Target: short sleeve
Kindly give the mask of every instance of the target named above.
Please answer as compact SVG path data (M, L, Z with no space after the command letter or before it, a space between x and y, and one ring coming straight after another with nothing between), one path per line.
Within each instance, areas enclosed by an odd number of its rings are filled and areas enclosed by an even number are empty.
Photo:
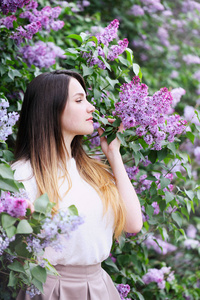
M39 193L37 185L30 162L31 161L20 160L11 165L11 167L14 172L14 179L20 182L22 182L28 195L29 199L32 203L36 200L39 195Z

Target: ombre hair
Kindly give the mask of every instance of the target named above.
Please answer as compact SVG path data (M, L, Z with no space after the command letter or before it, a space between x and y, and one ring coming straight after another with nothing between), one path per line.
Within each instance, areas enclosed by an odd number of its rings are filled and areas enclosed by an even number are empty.
M55 213L59 208L59 203L60 197L58 183L58 167L61 167L69 183L69 190L71 185L70 178L66 166L66 161L68 154L65 145L61 125L61 117L65 107L68 97L68 90L70 79L75 78L81 85L86 93L86 88L84 80L80 74L72 71L62 70L41 74L31 81L28 86L25 94L20 116L15 151L15 158L17 161L22 159L30 161L40 194L47 193L51 202L56 202L54 209ZM114 225L116 238L120 235L124 228L125 222L125 208L115 185L115 180L108 166L99 161L88 156L83 149L82 144L82 136L74 136L71 146L72 156L75 159L80 176L92 186L93 186L100 196L103 203L105 214L110 204L114 213Z

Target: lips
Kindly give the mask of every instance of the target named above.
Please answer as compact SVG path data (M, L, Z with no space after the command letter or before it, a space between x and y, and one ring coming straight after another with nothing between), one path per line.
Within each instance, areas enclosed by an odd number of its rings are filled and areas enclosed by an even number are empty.
M92 121L93 123L93 117L91 117L86 120L87 121Z

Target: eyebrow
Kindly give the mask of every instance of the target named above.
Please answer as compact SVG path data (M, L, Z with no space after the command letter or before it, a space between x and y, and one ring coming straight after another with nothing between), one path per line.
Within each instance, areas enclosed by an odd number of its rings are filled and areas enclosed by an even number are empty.
M81 93L76 93L72 96L74 97L79 95L80 96L85 96L85 94L80 92Z

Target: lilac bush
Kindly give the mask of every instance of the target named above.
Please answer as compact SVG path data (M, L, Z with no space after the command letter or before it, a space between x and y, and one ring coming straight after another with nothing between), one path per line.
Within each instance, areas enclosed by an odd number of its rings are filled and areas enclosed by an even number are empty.
M166 116L170 109L173 99L170 93L167 88L163 88L152 96L148 96L148 88L146 84L140 82L140 77L135 76L130 83L124 83L120 90L119 96L120 100L115 105L115 110L113 113L114 116L118 116L122 121L124 128L126 129L134 127L137 136L144 137L145 142L149 145L152 145L152 149L161 150L162 146L162 141L167 140L170 142L174 142L175 135L181 134L185 128L186 121L181 119L179 115Z

